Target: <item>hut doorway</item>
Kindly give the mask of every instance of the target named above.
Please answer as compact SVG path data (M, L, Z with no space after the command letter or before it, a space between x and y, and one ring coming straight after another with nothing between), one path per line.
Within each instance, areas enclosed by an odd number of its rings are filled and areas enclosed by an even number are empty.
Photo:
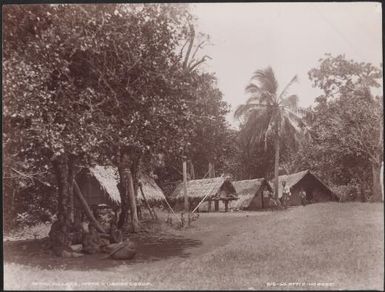
M308 189L305 190L306 196L306 200L307 202L311 202L313 199L313 191Z
M214 203L214 211L217 212L219 211L219 200L215 200Z

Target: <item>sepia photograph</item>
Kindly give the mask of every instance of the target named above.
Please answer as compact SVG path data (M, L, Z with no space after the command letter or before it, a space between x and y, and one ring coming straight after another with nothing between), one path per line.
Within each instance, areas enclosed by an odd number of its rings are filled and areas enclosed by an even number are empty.
M106 290L327 290L384 290L384 149L382 4L378 2L110 3L14 4L9 1L2 8L3 290Z

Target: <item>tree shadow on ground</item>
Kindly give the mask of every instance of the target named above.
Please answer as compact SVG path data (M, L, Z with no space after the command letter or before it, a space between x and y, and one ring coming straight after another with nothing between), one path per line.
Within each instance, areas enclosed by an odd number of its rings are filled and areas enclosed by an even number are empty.
M141 263L152 262L162 260L173 257L187 258L191 254L185 250L202 244L201 240L196 240L170 234L146 234L136 234L129 237L137 246L137 253L133 260L121 260L105 259L106 254L85 255L78 258L62 258L54 256L50 249L44 248L45 243L47 243L47 239L25 240L8 242L4 242L4 261L10 263L15 263L37 267L45 269L85 270L95 269L102 270L122 265L131 265Z

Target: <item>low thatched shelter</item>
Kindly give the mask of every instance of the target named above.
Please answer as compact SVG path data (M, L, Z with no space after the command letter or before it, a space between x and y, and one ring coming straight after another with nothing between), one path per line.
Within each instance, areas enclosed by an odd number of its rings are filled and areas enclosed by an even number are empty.
M238 210L255 210L267 208L269 207L269 199L268 192L272 193L272 188L267 180L263 178L257 178L259 179L244 180L232 182L235 188L238 196L238 200L233 203L231 207Z
M279 176L278 197L281 198L283 189L282 182L285 181L287 186L290 189L291 195L290 199L287 204L293 206L301 204L301 199L298 192L302 189L306 192L306 201L312 203L330 201L338 200L336 196L326 184L325 184L316 176L308 170L305 170L300 172L292 174ZM272 179L270 182L271 187L274 189L274 182Z
M82 193L90 207L102 204L104 204L113 208L118 208L120 204L120 194L117 186L119 179L118 169L116 167L108 166L101 166L97 165L89 168L83 168L76 177L76 180ZM147 200L151 206L161 203L166 199L162 191L156 183L153 178L143 173L140 177L140 181L142 184L142 188ZM142 204L144 200L139 189L137 199Z
M191 180L187 182L187 186L189 206L190 210L194 209L201 200L204 199L204 202L199 207L198 211L211 211L211 205L214 201L214 210L219 212L219 202L223 203L225 207L225 211L229 210L228 209L228 201L237 200L236 191L229 179L222 177L216 177L218 178L199 179L195 180ZM184 195L183 187L183 183L180 183L176 188L170 197L173 202L176 209L183 209Z

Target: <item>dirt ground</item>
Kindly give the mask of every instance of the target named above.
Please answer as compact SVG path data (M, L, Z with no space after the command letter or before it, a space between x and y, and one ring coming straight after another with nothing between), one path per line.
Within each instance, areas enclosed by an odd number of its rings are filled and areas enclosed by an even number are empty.
M137 234L129 234L128 237L137 245L137 253L134 259L129 261L119 261L108 259L103 259L105 254L87 255L77 258L62 259L54 256L47 246L48 238L11 241L4 241L4 260L8 263L26 264L30 266L52 269L58 268L69 270L102 269L122 265L135 265L139 263L146 263L164 260L168 258L187 258L191 256L196 256L208 251L214 247L224 245L230 238L236 234L237 226L249 217L260 216L267 213L260 212L222 213L201 213L198 221L192 222L191 226L181 230L169 226L162 222L151 226L151 231L140 232ZM225 228L218 228L218 221L222 220L223 216L231 216L232 220L226 223Z
M128 261L116 261L109 259L102 259L104 255L87 255L81 258L63 259L51 255L49 250L41 248L44 240L4 242L5 282L6 289L110 289L302 289L306 290L323 289L383 289L383 208L381 204L341 203L327 203L301 207L294 207L284 211L269 212L201 213L199 219L193 222L191 227L183 230L177 230L161 225L151 231L129 236L137 244L138 252L134 260Z

